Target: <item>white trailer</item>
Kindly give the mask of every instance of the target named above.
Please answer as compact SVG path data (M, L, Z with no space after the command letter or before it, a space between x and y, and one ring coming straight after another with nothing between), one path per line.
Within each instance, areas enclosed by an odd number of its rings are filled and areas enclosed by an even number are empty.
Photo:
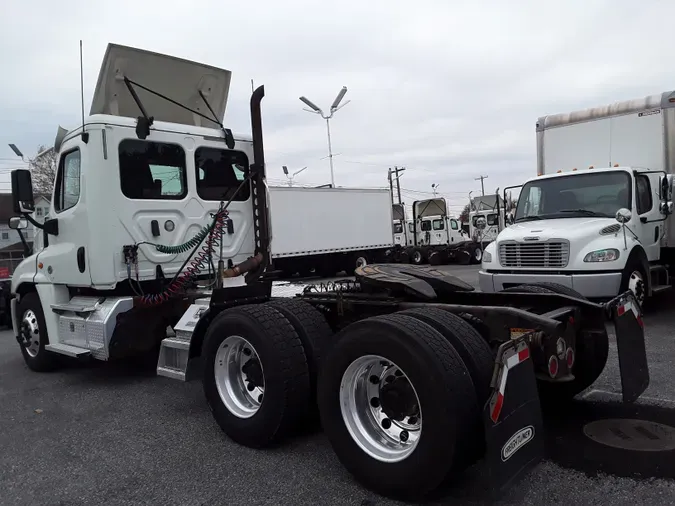
M389 189L343 188L269 187L273 241L271 253L274 269L281 270L286 276L296 274L307 275L313 271L323 276L331 276L345 270L350 276L356 267L384 259L385 253L393 248L391 195Z
M644 98L574 112L543 117L537 121L537 176L522 186L515 214L515 224L500 233L496 242L487 248L480 274L480 286L483 291L495 291L533 281L549 281L564 285L590 298L610 299L625 289L633 290L641 304L650 295L670 289L675 257L675 228L672 217L672 187L675 158L675 92L666 92Z

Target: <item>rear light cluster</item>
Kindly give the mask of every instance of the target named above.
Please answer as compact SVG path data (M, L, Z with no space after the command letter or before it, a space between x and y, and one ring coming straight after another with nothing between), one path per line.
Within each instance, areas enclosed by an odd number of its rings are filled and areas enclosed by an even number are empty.
M571 370L575 361L575 351L570 347L566 347L566 343L563 339L559 339L556 343L556 354L550 356L548 363L548 370L549 376L553 379L557 377L559 370L559 360L565 360L568 370Z

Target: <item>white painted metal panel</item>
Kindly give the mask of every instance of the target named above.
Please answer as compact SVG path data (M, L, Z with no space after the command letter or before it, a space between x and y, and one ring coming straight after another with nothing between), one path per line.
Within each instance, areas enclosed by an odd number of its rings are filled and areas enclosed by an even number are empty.
M575 168L579 170L591 167L608 167L610 163L611 118L604 118L599 120L572 124L551 128L544 131L543 152L543 174L552 174L560 170L566 172Z
M392 223L393 219L390 191L385 189L327 188L270 187L270 210L273 234L271 249L273 258L381 248L393 245Z
M611 119L611 166L618 164L622 166L640 167L652 170L664 170L664 158L663 111L659 109L650 111L618 116Z

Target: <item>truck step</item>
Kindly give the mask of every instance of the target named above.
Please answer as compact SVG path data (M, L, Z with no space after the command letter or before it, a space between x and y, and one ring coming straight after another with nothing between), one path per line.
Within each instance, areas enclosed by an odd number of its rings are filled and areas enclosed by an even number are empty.
M157 367L157 375L179 380L186 381L187 364L189 356L190 340L173 337L169 337L162 340Z
M46 344L45 346L45 350L67 356L75 358L81 358L89 356L92 352L90 350L66 344L62 343Z
M72 298L68 303L62 304L52 304L51 307L52 311L58 314L61 314L69 312L82 315L91 313L97 310L99 304L104 300L104 298L94 297L78 296Z
M654 285L656 286L652 286L652 293L655 294L666 292L670 290L672 290L672 285Z

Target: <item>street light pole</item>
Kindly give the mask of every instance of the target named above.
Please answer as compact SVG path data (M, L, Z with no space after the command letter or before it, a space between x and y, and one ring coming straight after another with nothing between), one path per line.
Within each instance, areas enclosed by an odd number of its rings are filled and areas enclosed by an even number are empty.
M288 179L288 186L292 188L293 182L293 180L295 176L307 169L307 166L306 166L290 175L289 174L287 166L282 166L282 168L284 172Z
M347 87L344 86L340 91L330 107L330 114L326 115L323 113L322 109L317 106L304 96L299 97L300 100L307 105L311 109L303 108L303 110L320 115L326 121L327 129L328 148L329 154L328 153L331 175L331 181L332 187L335 187L332 147L329 122L335 113L350 102L350 99L340 105L347 91Z

